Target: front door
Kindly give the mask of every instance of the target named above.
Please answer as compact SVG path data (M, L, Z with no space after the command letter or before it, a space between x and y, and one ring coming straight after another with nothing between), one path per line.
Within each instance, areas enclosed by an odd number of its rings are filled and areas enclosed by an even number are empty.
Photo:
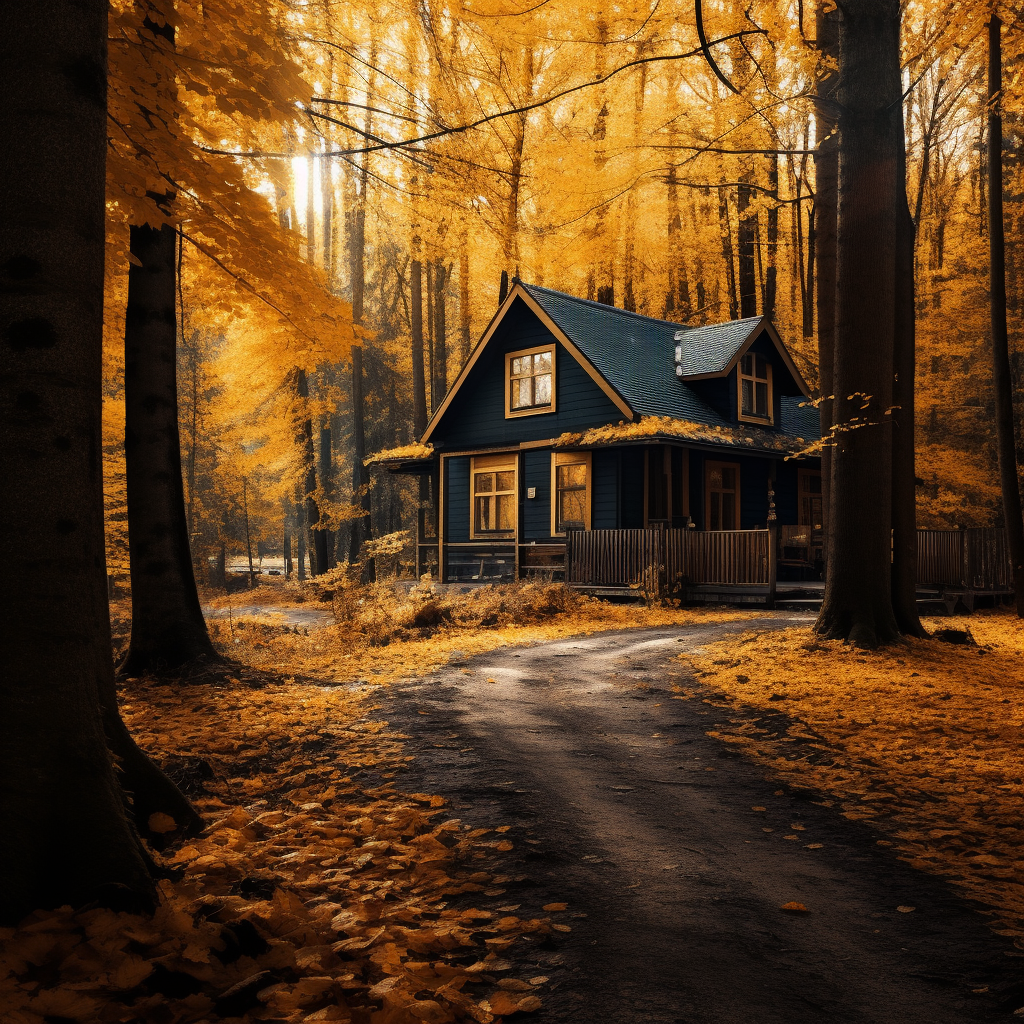
M706 463L706 529L715 531L739 529L740 470L737 463L710 461Z

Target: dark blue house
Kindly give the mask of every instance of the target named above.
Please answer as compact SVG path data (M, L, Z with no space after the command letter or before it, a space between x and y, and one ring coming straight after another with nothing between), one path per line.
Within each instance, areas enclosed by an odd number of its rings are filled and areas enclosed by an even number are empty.
M410 457L383 453L391 471L429 475L434 480L434 513L422 520L418 562L423 567L436 562L442 580L511 577L565 568L566 537L580 538L578 531L668 531L682 535L765 530L774 519L782 530L781 561L810 574L821 571L821 487L819 459L799 454L819 438L818 415L802 377L771 322L761 317L693 328L651 318L516 280Z

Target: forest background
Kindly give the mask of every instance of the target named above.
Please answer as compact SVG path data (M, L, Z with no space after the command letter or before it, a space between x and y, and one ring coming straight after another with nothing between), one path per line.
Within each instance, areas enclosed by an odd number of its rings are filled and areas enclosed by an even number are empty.
M178 407L188 528L199 578L214 579L230 553L309 552L312 572L412 541L419 495L415 484L363 466L369 453L413 443L498 306L501 273L680 323L705 323L765 313L773 318L812 387L817 383L816 148L830 130L814 97L835 61L816 41L824 12L788 3L706 4L703 22L730 91L701 56L692 10L664 0L589 10L553 0L522 10L503 2L428 3L157 2L112 7L104 428L108 563L114 578L128 576L124 454L124 333L130 223L172 224L178 233ZM995 452L987 300L985 17L967 4L906 3L902 34L908 199L916 230L918 523L928 528L1002 523ZM1021 327L1021 76L1024 42L1014 20L1004 32L1004 138L1008 309L1011 339Z

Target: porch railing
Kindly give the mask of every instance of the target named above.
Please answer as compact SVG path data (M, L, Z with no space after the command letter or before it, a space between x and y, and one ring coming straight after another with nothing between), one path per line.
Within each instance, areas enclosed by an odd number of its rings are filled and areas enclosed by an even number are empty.
M1008 591L1013 587L1012 569L1004 530L1000 528L973 528L962 530L918 530L918 580L920 584L979 590Z
M703 531L680 529L570 531L566 539L565 580L570 584L599 587L634 587L656 592L681 582L691 586L762 587L774 592L777 557L772 558L772 534L769 530ZM1004 530L991 528L952 531L918 530L918 581L920 585L961 588L974 591L1008 592L1012 587L1012 574ZM779 527L778 540L780 552L797 544L798 532L809 533L805 528Z

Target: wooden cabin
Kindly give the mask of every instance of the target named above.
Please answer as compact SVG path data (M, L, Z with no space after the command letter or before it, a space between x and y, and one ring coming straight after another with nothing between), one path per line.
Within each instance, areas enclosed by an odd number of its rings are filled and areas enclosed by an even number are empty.
M777 526L779 572L821 578L821 487L819 458L799 454L819 438L818 414L802 376L772 323L763 317L695 327L659 320L513 279L513 285L417 445L381 456L390 471L426 475L431 479L432 509L421 516L417 568L436 571L443 581L500 580L547 572L582 586L636 586L637 573L653 556L672 579L739 584L766 573L768 525ZM665 538L663 550L644 554L653 530ZM698 559L717 561L717 568L697 568Z

